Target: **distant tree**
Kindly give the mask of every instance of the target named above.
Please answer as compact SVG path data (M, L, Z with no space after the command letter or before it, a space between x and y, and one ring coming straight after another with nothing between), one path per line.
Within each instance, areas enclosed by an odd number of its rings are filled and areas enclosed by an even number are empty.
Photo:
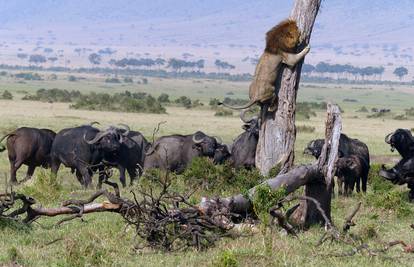
M50 62L54 63L59 59L56 57L50 57L49 56L48 61L52 61Z
M408 74L408 69L404 67L398 67L394 70L393 74L397 76L401 81L403 77Z
M32 55L30 55L29 62L32 63L37 64L35 65L39 64L47 62L46 61L46 57L42 55L36 54Z
M158 102L163 103L168 103L170 102L169 97L169 95L165 93L163 93L158 97L157 101L158 99Z
M0 98L3 99L7 100L11 100L13 99L13 95L7 90L5 90L1 96Z
M77 78L75 76L71 75L69 76L68 77L68 81L72 82L76 82L77 80Z
M27 54L23 53L18 53L17 56L19 59L25 59L29 56Z
M218 59L215 62L215 64L216 68L217 66L219 73L221 69L226 70L236 69L235 68L235 66L228 63L229 62L222 61Z
M133 79L129 77L125 77L123 81L125 82L123 83L133 83Z
M44 48L44 52L47 53L52 53L54 50L51 48Z
M93 53L89 55L88 58L89 62L94 65L98 65L100 64L102 59L100 55L96 53Z

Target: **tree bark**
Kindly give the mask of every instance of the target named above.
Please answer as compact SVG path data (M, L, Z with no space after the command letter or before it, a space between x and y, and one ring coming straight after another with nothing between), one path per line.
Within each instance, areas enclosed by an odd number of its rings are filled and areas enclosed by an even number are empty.
M268 113L261 127L256 153L256 167L261 171L262 175L268 175L270 169L279 164L281 168L280 172L285 173L293 166L294 158L294 145L296 137L295 116L297 92L300 78L300 74L303 62L303 59L294 68L282 67L280 72L281 76L277 79L275 87L278 98L274 101L278 101L277 105L278 109L272 113ZM298 48L301 51L309 42L313 26L322 0L296 0L293 9L291 13L290 18L296 21L301 33L301 39Z

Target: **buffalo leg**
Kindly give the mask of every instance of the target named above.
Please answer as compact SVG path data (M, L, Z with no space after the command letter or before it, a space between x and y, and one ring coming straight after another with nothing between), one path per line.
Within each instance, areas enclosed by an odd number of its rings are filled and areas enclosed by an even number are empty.
M11 176L10 180L12 184L17 184L18 182L16 177L17 173L17 170L21 167L22 163L22 161L18 160L14 161L10 161L10 166L11 166L10 170Z
M119 171L120 175L120 181L123 187L126 187L126 171L125 167L122 166L118 166Z
M338 191L338 195L343 195L343 188L344 186L343 177L337 177Z
M130 177L130 185L132 186L134 182L138 175L137 171L133 166L132 168L128 168L127 170Z
M27 181L31 179L33 175L36 168L36 166L34 165L29 165L27 171L26 176L24 180L25 181Z
M81 175L82 175L83 184L84 188L87 188L91 186L91 182L92 182L91 176L88 169L86 168L82 168L79 170Z
M360 191L361 177L357 177L353 184L353 185L356 184L356 190L359 194Z
M52 158L51 163L51 172L54 177L57 177L57 173L60 167L61 162L57 159L56 158Z
M369 172L369 170L367 171L363 174L361 178L362 182L362 191L365 193L367 189L367 184Z
M409 182L407 185L410 190L408 195L409 197L409 199L412 203L414 200L414 183Z
M76 170L76 177L79 182L83 187L84 183L83 177L79 170Z

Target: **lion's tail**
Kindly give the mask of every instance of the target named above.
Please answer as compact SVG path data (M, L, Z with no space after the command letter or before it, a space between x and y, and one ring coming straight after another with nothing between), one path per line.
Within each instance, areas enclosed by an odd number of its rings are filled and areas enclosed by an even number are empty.
M246 109L251 107L252 106L257 102L255 101L250 101L250 102L243 106L232 106L225 104L227 103L219 102L218 105L223 105L225 107L236 110Z

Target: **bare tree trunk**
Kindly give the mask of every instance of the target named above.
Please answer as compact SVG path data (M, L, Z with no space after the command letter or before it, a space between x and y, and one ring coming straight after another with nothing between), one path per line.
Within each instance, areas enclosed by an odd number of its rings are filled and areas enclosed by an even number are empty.
M294 158L294 145L296 137L295 116L297 92L300 78L300 74L303 62L302 59L296 66L292 68L283 67L280 72L281 74L275 85L277 95L278 107L277 112L268 114L261 127L259 139L256 154L256 167L260 170L263 175L267 175L271 169L279 163L281 167L281 173L285 173L293 166ZM301 42L298 47L301 51L309 42L312 30L321 2L321 0L296 0L290 18L297 22L301 35Z

